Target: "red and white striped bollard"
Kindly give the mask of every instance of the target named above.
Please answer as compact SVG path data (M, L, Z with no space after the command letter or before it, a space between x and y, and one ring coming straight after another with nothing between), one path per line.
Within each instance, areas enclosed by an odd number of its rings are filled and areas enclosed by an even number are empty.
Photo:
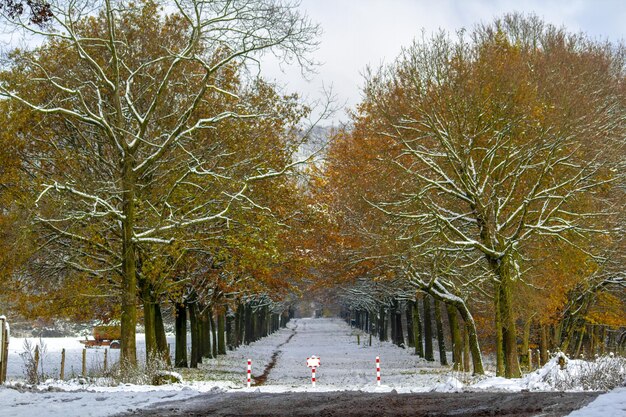
M380 365L380 359L378 355L376 358L376 367L377 385L380 386L381 384Z
M307 366L311 368L312 375L311 377L312 387L315 387L316 383L316 375L315 377L316 368L320 366L321 364L321 359L314 355L310 356L312 357L307 358Z
M252 363L251 359L248 359L247 364L247 388L250 388L251 386L251 363Z

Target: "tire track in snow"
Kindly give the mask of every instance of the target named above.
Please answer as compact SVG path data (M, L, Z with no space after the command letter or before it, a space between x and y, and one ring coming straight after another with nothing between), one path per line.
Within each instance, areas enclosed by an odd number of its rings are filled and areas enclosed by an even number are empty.
M296 335L298 324L296 324L292 330L292 334L282 343L276 346L276 351L274 351L268 364L265 368L262 374L258 376L252 376L255 382L254 382L253 386L260 386L264 384L267 380L269 374L276 364L278 356L283 352L279 349L288 343Z

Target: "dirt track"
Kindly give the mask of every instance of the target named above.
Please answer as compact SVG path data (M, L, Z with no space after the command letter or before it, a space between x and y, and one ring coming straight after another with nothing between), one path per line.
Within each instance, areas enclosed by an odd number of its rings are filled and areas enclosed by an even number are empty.
M202 395L180 403L170 403L162 404L157 408L147 409L129 413L122 416L232 416L285 417L304 416L327 417L333 416L342 417L364 416L369 417L398 416L427 417L460 416L467 417L500 416L522 417L539 416L551 417L564 416L584 406L597 397L598 393L530 392L515 393L473 392L444 394L439 393L410 394L353 392L342 391L338 392L308 393L227 393Z

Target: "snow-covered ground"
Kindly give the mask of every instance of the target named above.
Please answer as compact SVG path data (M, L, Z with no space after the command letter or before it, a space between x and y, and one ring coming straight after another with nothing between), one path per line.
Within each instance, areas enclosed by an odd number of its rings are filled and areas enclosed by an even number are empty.
M607 393L599 396L593 401L586 406L569 414L569 417L622 417L626 416L626 387L621 387Z
M562 376L555 359L539 370L520 379L508 380L491 376L475 379L464 374L451 372L449 367L440 367L437 363L427 362L390 343L373 340L370 347L367 335L361 335L358 345L355 331L339 319L302 319L292 321L287 328L248 346L244 346L216 359L205 360L198 372L185 373L184 383L161 386L131 385L106 386L101 381L73 378L68 381L50 380L34 389L24 387L18 381L23 375L23 362L19 355L23 350L23 340L12 339L9 360L9 383L22 389L0 388L0 416L31 416L36 413L48 416L104 416L145 407L165 401L183 400L205 392L243 392L256 391L267 392L356 390L376 392L426 392L430 391L447 392L466 390L513 391L554 389L550 383ZM82 346L77 339L61 338L45 339L47 351L44 357L44 372L51 376L57 375L60 362L60 349L66 348L66 378L80 374ZM621 388L600 397L576 415L626 416L626 388ZM275 366L270 371L266 383L260 387L245 388L247 358L253 359L252 374L259 377L277 351ZM321 365L317 372L317 387L311 387L310 370L306 365L306 358L314 354L321 358ZM100 369L104 349L89 349L88 368ZM376 386L375 356L381 357L382 386ZM115 360L120 352L113 350L109 355L109 364ZM576 372L576 361L570 361L568 372ZM143 346L143 338L138 335L138 347Z
M81 338L77 337L22 338L15 338L11 337L9 347L9 355L7 367L7 380L12 381L24 380L24 360L21 355L25 352L25 342L33 347L39 344L41 351L40 372L51 378L58 378L61 365L61 353L64 348L66 352L65 373L66 380L82 374L82 352L85 346L80 343ZM86 348L86 356L87 374L101 373L104 365L104 354L106 349L108 366L119 361L119 349L110 349L103 347ZM136 341L138 358L145 359L145 334L137 334ZM175 340L173 335L169 335L167 339L173 353Z

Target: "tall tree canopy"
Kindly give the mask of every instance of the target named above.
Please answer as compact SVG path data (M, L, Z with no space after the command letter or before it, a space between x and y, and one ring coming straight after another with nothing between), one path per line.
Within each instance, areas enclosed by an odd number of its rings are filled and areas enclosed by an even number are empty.
M37 223L45 229L45 244L59 255L52 259L104 284L119 288L122 333L122 360L133 365L136 361L135 339L137 280L155 245L169 245L183 238L188 229L207 235L230 224L229 212L239 205L261 208L254 200L256 184L273 180L294 165L291 158L299 140L295 127L304 112L291 97L282 97L270 86L249 76L249 64L254 64L267 52L287 60L297 60L307 69L311 64L306 55L316 44L317 27L295 11L295 5L280 1L196 0L177 2L134 2L107 0L100 2L50 2L50 21L43 26L23 24L18 15L8 16L7 23L45 38L41 45L31 50L14 50L5 62L0 78L0 96L14 133L30 146L29 169L36 173L36 183L41 186L34 198ZM14 118L27 112L29 116L16 122Z
M535 17L511 15L453 38L444 32L416 42L404 50L395 63L369 72L362 101L354 118L355 127L351 133L338 137L331 150L330 177L355 189L351 194L338 195L355 214L348 215L352 232L367 237L375 227L387 242L397 241L397 262L407 264L413 276L443 273L418 266L428 259L449 258L444 264L468 269L447 282L456 282L458 287L473 287L492 298L495 317L499 372L510 377L519 376L515 307L520 284L542 284L538 252L543 244L572 246L581 254L579 260L596 270L610 254L604 250L617 242L624 226L617 215L624 203L623 172L626 100L624 48L596 42L547 25ZM382 212L387 226L359 225L364 218L380 222L370 211ZM345 174L335 174L351 164L360 176L345 181ZM588 278L582 273L577 281Z

